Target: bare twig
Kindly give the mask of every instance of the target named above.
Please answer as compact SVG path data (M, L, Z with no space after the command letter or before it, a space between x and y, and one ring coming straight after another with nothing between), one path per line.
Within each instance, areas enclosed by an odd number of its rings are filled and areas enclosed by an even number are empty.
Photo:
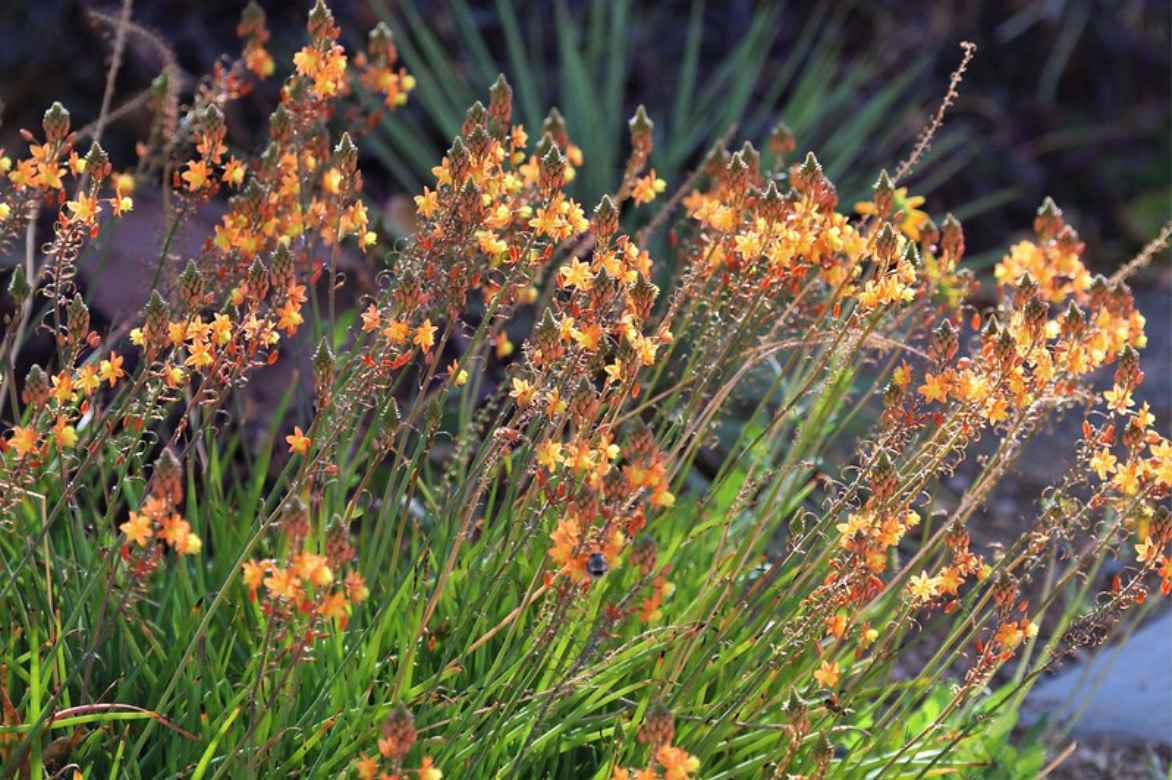
M1140 253L1127 263L1118 269L1110 278L1111 282L1116 283L1124 281L1135 273L1148 265L1157 254L1168 247L1170 238L1172 238L1172 220L1165 222L1157 236L1142 249Z
M900 164L892 178L893 182L898 183L908 175L920 161L928 149L935 135L942 125L945 115L959 96L959 87L968 66L976 54L977 45L969 41L963 41L960 45L963 51L961 62L951 75L947 92L929 123L921 133L911 154Z
M101 106L93 134L93 143L99 144L109 117L117 75L122 63L132 7L134 0L123 0L120 14L115 27L115 35L111 60L107 73L107 77Z

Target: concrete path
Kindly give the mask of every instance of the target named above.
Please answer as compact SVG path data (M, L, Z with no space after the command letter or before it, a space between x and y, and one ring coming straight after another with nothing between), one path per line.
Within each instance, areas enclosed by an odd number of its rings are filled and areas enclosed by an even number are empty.
M1048 714L1052 723L1060 719L1075 718L1072 734L1079 737L1105 737L1132 742L1172 744L1172 612L1165 612L1118 646L1105 648L1087 663L1068 666L1060 674L1037 685L1026 699L1023 709L1023 719L1031 721Z

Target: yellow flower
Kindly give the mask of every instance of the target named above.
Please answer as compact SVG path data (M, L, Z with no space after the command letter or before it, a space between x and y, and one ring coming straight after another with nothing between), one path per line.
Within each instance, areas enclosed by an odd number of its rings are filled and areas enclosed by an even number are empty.
M1105 480L1108 474L1114 471L1117 461L1116 457L1105 447L1097 451L1090 461L1090 465L1097 475L1100 480Z
M637 179L632 189L632 197L637 204L643 204L651 202L656 196L664 191L666 187L666 181L657 177L655 169L652 169L646 176Z
M938 589L938 583L937 579L928 575L924 570L921 574L913 577L909 584L909 590L915 602L920 603L929 601L937 595Z
M1104 392L1104 399L1108 402L1108 406L1111 410L1120 414L1126 413L1134 404L1130 389L1116 384L1113 388Z
M438 194L425 186L422 194L414 197L417 212L420 216L430 219L434 214L438 206Z
M561 461L561 456L562 444L556 440L550 439L537 446L537 462L546 468L550 471L554 471Z
M340 193L343 180L343 175L337 168L331 167L323 174L322 181L322 187L324 191L330 194L336 195Z
M510 395L516 402L519 407L524 408L531 404L535 398L536 394L536 390L531 383L518 377L512 378L512 388Z
M506 332L502 330L498 332L494 340L495 348L495 354L498 360L502 360L510 356L514 351L515 347L513 343Z
M926 199L921 196L908 196L906 187L899 187L893 192L894 219L903 234L913 241L919 241L921 236L921 230L929 219L928 214L918 209ZM870 201L856 203L855 212L864 215L873 215L879 213L874 203Z
M564 286L577 288L586 291L592 289L594 277L589 265L575 257L571 259L570 263L562 268L560 273Z
M102 360L99 367L99 375L112 387L116 384L119 379L126 375L122 367L124 360L119 354L112 353L109 359Z
M460 387L464 386L467 382L469 378L468 372L460 367L458 362L454 361L449 365L448 372L455 386Z
M53 431L57 446L62 449L69 449L75 446L78 440L78 434L74 426L67 424L65 418L58 418L57 422L54 426Z
M443 772L434 766L431 757L427 756L422 759L419 771L419 776L420 780L442 780Z
M119 528L125 534L129 540L134 542L139 546L145 546L147 541L152 535L151 521L144 515L131 511L127 522L120 525Z

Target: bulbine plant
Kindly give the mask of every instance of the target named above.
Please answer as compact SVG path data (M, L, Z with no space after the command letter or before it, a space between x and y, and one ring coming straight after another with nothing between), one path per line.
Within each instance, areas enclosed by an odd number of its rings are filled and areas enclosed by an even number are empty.
M244 51L197 84L187 104L170 68L133 105L155 117L129 168L101 150L102 130L121 113L108 96L95 123L74 131L68 111L54 103L24 157L0 159L0 238L17 253L2 349L7 430L0 455L0 759L7 777L561 777L628 778L1022 776L1002 740L1030 684L1078 649L1103 642L1123 613L1172 587L1172 447L1135 393L1145 324L1123 279L1161 250L1168 233L1111 280L1089 273L1077 234L1050 200L994 270L995 303L975 305L962 225L950 216L936 226L903 183L953 99L963 65L932 125L895 175L879 174L870 201L845 209L814 155L791 161L795 139L780 125L761 150L720 138L690 176L668 183L648 167L656 129L642 109L629 122L629 153L610 193L588 208L565 188L589 165L556 109L538 129L514 123L511 88L503 76L474 106L418 196L414 234L389 241L364 198L358 144L375 111L396 111L416 88L382 25L359 53L345 50L331 12L318 0L258 151L232 146L223 110L276 71L262 10L250 4L239 26ZM160 245L140 243L150 286L137 315L97 333L78 279L79 260L135 208L135 193L155 181L163 192ZM1060 413L1084 420L1061 480L1040 494L1028 532L979 549L967 531L1031 437ZM240 396L310 350L298 382L311 386L312 410L283 401L259 438L242 434ZM214 200L224 204L199 250L180 254L173 239ZM45 362L16 377L17 354L35 335L52 337ZM127 35L148 35L124 15L115 21L115 65ZM962 464L970 478L959 497L940 486ZM1109 584L1097 575L1108 558L1121 565ZM663 232L663 257L646 249ZM39 216L56 212L48 237Z

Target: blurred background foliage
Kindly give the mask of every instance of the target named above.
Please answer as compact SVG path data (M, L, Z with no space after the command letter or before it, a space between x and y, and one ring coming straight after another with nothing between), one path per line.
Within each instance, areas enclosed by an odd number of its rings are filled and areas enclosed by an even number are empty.
M520 118L534 136L549 106L558 105L589 162L577 194L591 204L613 184L626 151L625 121L642 102L656 122L655 168L677 184L705 153L704 140L740 121L734 143L750 138L758 147L777 120L785 121L797 135L799 153L814 148L849 207L883 167L895 168L936 106L966 38L981 47L947 125L909 183L936 219L951 210L965 221L971 259L990 262L1016 232L1026 230L1043 195L1053 194L1090 246L1089 257L1103 271L1125 260L1167 220L1172 204L1170 95L1172 6L1157 0L990 0L986 2L746 2L587 0L335 0L332 5L352 51L363 45L362 32L383 18L393 25L403 61L420 81L408 110L384 119L366 138L368 194L382 206L430 181L429 170L446 148L468 104L487 95L487 85L503 70L516 90ZM0 13L0 67L6 75L0 93L6 105L0 145L18 147L18 127L36 127L47 103L60 97L79 119L98 113L110 32L89 19L86 10L113 8L79 0L9 0ZM155 0L135 3L134 17L172 45L183 71L193 78L210 70L220 52L237 51L238 0ZM304 3L265 2L277 61L287 63L303 36ZM275 79L233 109L231 138L243 147L258 140L278 85ZM157 74L161 60L149 41L134 39L119 83L123 97L133 95ZM107 135L117 162L133 160L133 121Z

